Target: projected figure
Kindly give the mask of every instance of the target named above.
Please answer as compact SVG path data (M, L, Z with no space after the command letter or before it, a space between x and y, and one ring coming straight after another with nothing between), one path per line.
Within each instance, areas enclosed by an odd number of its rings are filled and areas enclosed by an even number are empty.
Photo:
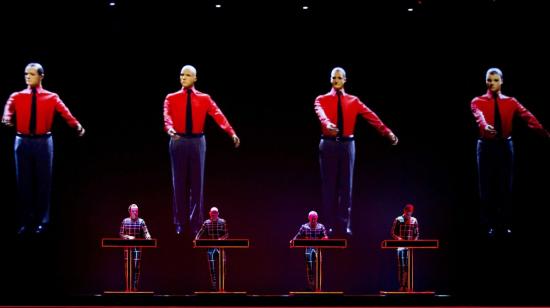
M308 218L309 222L302 225L297 233L292 240L299 239L327 239L328 237L326 229L324 225L318 222L318 214L314 211L309 211ZM308 290L311 291L315 290L315 281L318 258L318 254L317 249L312 247L308 247L305 251L306 270L308 286Z
M361 115L365 119L382 135L390 139L393 145L398 144L398 139L389 128L385 126L378 116L356 97L345 92L344 87L346 80L346 73L343 68L337 67L331 71L331 80L332 88L329 93L316 97L314 105L315 111L320 121L322 133L319 148L319 155L322 186L322 197L326 222L330 233L351 235L352 186L355 155L354 131L357 116Z
M203 220L203 190L206 144L204 133L204 125L207 114L211 116L217 124L231 136L235 147L240 146L240 140L224 115L210 96L195 89L194 85L197 80L196 68L187 64L181 70L180 76L181 90L167 95L164 104L164 128L170 137L169 148L171 161L173 192L173 221L175 225L177 234L183 233L182 224L188 224L193 234L197 232Z
M135 203L128 207L130 217L124 219L121 224L119 234L121 238L130 240L137 239L152 239L144 220L138 217L138 207ZM132 282L131 291L138 291L138 286L140 274L141 260L141 255L142 251L141 248L131 248L129 253L132 253L132 262L131 266ZM124 250L125 254L125 263L129 262L128 250ZM131 273L128 273L129 266L126 263L125 268L125 275L127 276Z
M219 212L216 207L212 207L209 213L210 219L205 220L199 232L196 235L195 239L207 238L210 239L227 239L229 235L226 222L225 220L219 217ZM218 262L220 252L219 248L208 248L207 253L208 262L210 273L211 291L218 291L219 287L217 279L218 275ZM222 261L225 265L226 260L224 253L224 258Z
M403 210L403 214L395 219L392 226L391 233L392 238L398 240L419 240L419 227L417 219L412 216L415 207L411 204L407 204ZM397 255L399 291L406 292L410 290L408 273L409 253L409 248L397 248Z
M499 68L490 68L486 73L487 93L471 100L471 109L479 128L479 138L477 142L477 157L479 192L481 203L481 213L482 223L486 228L487 236L494 237L498 231L506 235L512 235L510 208L512 201L514 150L513 142L511 137L514 118L519 118L531 129L549 139L550 134L546 131L534 116L514 98L506 96L501 93L501 87L503 83L503 74Z
M44 69L39 63L29 63L25 69L25 81L27 85L26 89L12 94L6 103L2 119L2 123L8 126L15 126L16 134L14 147L16 178L19 204L18 209L19 223L18 234L33 232L39 234L46 231L50 221L51 190L54 146L51 131L54 116L57 112L70 126L77 130L79 136L84 135L85 131L82 126L72 114L57 94L46 90L41 86L44 78Z

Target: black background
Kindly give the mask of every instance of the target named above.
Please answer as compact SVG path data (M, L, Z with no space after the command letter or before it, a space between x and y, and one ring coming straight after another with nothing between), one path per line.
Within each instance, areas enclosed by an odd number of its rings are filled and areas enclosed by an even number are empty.
M30 288L56 296L89 295L123 288L122 252L100 248L100 238L117 236L120 221L127 216L127 205L137 202L153 236L159 240L159 249L144 252L141 288L163 294L186 294L208 287L208 273L205 252L192 249L189 235L176 237L171 221L171 185L167 135L163 131L162 105L166 94L179 90L179 71L185 63L197 67L197 89L212 95L242 140L241 148L233 150L230 138L210 119L206 123L207 145L205 185L205 210L214 205L228 221L232 237L251 238L251 249L229 252L227 288L258 294L281 294L305 288L304 252L288 249L288 241L307 219L307 211L321 207L318 158L319 124L312 107L315 96L330 91L330 69L341 65L347 72L346 91L361 98L401 139L395 148L360 118L356 130L356 156L353 217L354 233L348 250L327 253L325 287L353 294L372 294L397 288L394 252L380 250L380 241L387 238L393 218L399 215L405 203L415 203L422 237L441 239L441 250L417 252L415 289L453 295L473 304L477 293L487 300L524 299L532 303L549 303L543 295L548 274L545 253L549 142L528 131L523 122L516 123L516 228L512 240L483 242L477 235L477 193L475 155L476 127L468 105L473 97L485 93L485 70L496 65L504 71L503 93L517 98L545 125L550 126L550 112L545 94L549 80L547 27L542 4L526 1L317 1L224 1L218 10L214 1L122 1L112 6L106 1L2 3L1 14L0 98L24 88L23 71L27 62L40 62L45 68L44 88L59 94L88 132L80 139L59 117L54 124L55 148L51 233L43 238L16 238L14 219L16 202L12 128L0 128L0 165L4 244L0 255L4 268L1 289L7 297L24 295Z

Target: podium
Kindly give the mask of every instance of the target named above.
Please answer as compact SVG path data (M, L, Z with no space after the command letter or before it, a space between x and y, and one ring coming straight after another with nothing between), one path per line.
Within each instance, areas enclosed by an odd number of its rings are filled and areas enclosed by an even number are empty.
M429 239L423 239L421 240L383 240L381 244L381 249L387 249L408 248L409 258L407 268L408 266L408 281L409 291L380 291L381 294L388 295L415 294L419 294L432 295L436 293L433 291L414 291L414 278L413 280L414 268L413 264L414 262L414 249L439 249L439 240Z
M117 238L103 238L101 244L101 248L120 248L125 249L127 254L128 258L125 265L126 266L125 273L125 291L105 291L104 294L118 294L139 295L137 294L146 295L151 295L154 293L151 291L132 291L132 273L133 255L130 251L134 248L157 248L157 239L133 239L133 240Z
M193 241L193 248L219 248L218 261L218 273L219 291L195 291L194 294L246 294L246 291L235 291L229 292L225 290L225 249L242 248L249 248L249 239L197 239Z
M293 291L289 294L296 295L319 295L323 294L327 295L334 294L343 294L343 291L322 291L322 281L323 277L322 270L323 269L322 264L322 249L343 249L347 248L347 239L293 239L290 244L290 248L317 248L317 257L315 279L315 291Z

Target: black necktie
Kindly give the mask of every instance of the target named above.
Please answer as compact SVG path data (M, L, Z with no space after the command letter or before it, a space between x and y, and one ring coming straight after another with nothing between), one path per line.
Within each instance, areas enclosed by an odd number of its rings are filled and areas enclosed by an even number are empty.
M494 101L494 128L496 131L496 136L498 137L502 137L502 126L500 113L498 105L498 93L493 93Z
M338 134L339 138L343 136L343 112L341 98L342 93L338 90L337 93L338 100L337 113L337 127L339 131Z
M33 135L36 133L36 127L37 107L37 93L36 88L32 88L31 110L30 123L30 134Z
M192 117L191 96L191 89L187 89L187 96L186 115L186 134L191 134L193 133L192 128L193 128Z

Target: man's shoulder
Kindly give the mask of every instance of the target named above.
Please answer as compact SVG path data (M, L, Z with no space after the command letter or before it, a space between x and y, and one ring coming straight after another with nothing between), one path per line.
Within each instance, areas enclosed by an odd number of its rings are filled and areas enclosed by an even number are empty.
M122 222L123 223L125 223L126 224L131 222L131 218L127 217L128 218L124 218Z
M9 98L12 100L15 99L20 96L24 94L25 94L25 90L20 90L22 91L17 91L12 93Z
M166 99L170 99L178 96L182 96L183 95L183 91L180 88L180 90L167 94Z
M42 98L51 99L60 99L59 95L57 93L47 90L43 88L42 88L39 93L39 94Z
M210 95L201 91L197 90L194 91L195 95L197 95L199 97L210 97Z
M346 92L345 95L346 98L350 100L358 100L359 102L359 98L356 96L352 94L350 94Z
M472 102L482 102L489 101L491 98L486 94L482 94L484 95L475 96L472 100Z
M330 91L324 94L321 94L316 97L316 100L328 99L329 98L334 96L335 95L331 92L333 91Z
M213 100L209 94L196 90L195 89L195 94L198 100L204 102L212 102Z
M516 98L511 96L501 95L501 100L504 101L516 103L519 103L517 99Z
M398 215L395 219L395 221L400 222L402 222L400 223L404 222L404 218L401 214L399 217Z
M218 222L224 224L226 223L226 220L222 218L218 218Z
M54 92L47 90L43 88L42 89L40 93L48 95L51 95L58 96L58 94Z

